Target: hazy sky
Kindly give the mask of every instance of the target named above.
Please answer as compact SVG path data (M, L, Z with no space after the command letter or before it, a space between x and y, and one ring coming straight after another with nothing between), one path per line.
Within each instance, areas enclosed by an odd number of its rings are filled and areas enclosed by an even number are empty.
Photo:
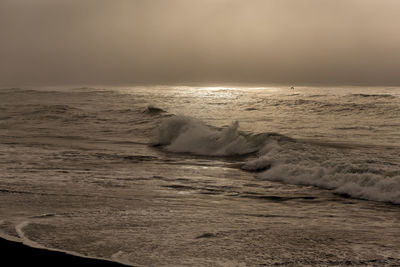
M41 84L132 84L136 83L177 84L189 82L200 83L217 83L314 84L351 84L400 85L400 0L153 0L0 0L0 85Z

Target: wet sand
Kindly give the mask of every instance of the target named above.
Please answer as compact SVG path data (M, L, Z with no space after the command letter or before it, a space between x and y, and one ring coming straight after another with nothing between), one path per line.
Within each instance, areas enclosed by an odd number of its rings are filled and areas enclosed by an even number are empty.
M53 251L42 249L34 248L26 246L21 243L7 240L0 238L0 248L2 260L3 264L5 262L11 265L8 266L77 266L113 266L117 267L128 266L122 264L110 261L98 259L88 258L81 257L72 255L61 252Z

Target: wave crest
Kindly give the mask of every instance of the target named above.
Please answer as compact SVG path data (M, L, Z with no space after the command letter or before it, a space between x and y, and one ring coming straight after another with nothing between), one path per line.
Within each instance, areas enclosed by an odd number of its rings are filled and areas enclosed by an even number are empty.
M162 146L167 151L210 156L227 156L242 155L257 152L257 158L251 157L242 166L243 170L258 172L256 178L291 184L313 186L331 190L336 193L358 198L400 204L400 178L399 165L373 159L359 151L349 150L345 153L333 146L322 146L310 143L302 143L281 135L272 133L256 134L246 134L238 130L239 125L237 121L225 128L212 127L197 119L183 116L173 116L162 121L155 134L153 144Z
M265 138L260 138L248 136L238 131L239 124L237 121L233 123L229 127L220 129L215 127L208 126L203 122L193 118L182 116L174 116L163 120L160 125L156 130L155 137L152 144L163 146L167 150L173 152L189 153L197 155L214 156L228 156L243 155L255 152L259 150L258 144Z
M311 166L300 166L296 164L277 164L266 171L259 175L259 178L291 184L314 186L326 189L330 189L337 193L346 195L357 198L380 201L390 202L400 204L400 176L394 176L392 177L368 172L360 173L356 173L340 171L336 168L327 168L319 166L309 167Z
M166 113L166 111L160 108L156 107L152 105L148 105L144 111L142 112L144 113L151 114L149 115L154 115L162 113Z
M357 153L357 156L351 153L345 155L336 149L307 144L292 143L288 145L276 144L272 147L264 152L256 159L250 160L244 164L242 168L246 170L257 171L263 170L257 174L258 179L262 179L290 184L312 186L332 190L336 193L362 199L389 202L400 204L400 173L395 165L374 161Z

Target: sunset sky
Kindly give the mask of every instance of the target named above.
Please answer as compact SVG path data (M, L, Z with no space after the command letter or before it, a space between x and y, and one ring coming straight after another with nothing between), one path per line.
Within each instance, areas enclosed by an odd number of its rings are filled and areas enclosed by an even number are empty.
M400 85L400 0L258 0L161 0L157 1L113 0L0 0L0 85L51 84L138 84L229 83L247 83L251 84Z

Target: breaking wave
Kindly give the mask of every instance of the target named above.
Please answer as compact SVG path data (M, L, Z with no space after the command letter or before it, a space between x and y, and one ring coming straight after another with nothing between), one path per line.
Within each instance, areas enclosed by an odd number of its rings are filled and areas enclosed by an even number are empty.
M162 113L166 113L166 111L160 108L156 107L152 105L148 105L144 111L142 112L144 113L151 114L149 115L154 115Z
M153 141L153 145L162 146L167 151L207 156L234 156L250 154L256 152L266 144L270 138L277 139L286 137L276 134L246 134L238 130L239 124L237 121L232 123L229 127L223 128L218 128L207 125L203 122L194 118L183 116L175 116L164 119L156 130Z
M260 134L246 134L238 130L240 125L237 121L225 128L212 127L197 119L183 116L174 116L162 120L154 135L153 144L162 146L166 151L209 156L228 156L254 154L242 166L243 170L257 172L257 178L290 184L313 186L331 190L336 193L350 196L356 198L400 204L400 169L398 164L385 162L378 159L372 159L354 148L345 152L335 147L300 142L281 135L268 133Z
M289 147L276 144L272 146L256 159L246 162L242 168L246 170L265 170L257 174L257 178L262 179L290 184L313 186L332 190L336 193L362 199L389 202L400 204L400 170L391 164L386 165L381 162L377 162L368 158L358 157L353 154L342 154L335 149L331 148L326 149L318 146L314 147L308 144L297 144Z

